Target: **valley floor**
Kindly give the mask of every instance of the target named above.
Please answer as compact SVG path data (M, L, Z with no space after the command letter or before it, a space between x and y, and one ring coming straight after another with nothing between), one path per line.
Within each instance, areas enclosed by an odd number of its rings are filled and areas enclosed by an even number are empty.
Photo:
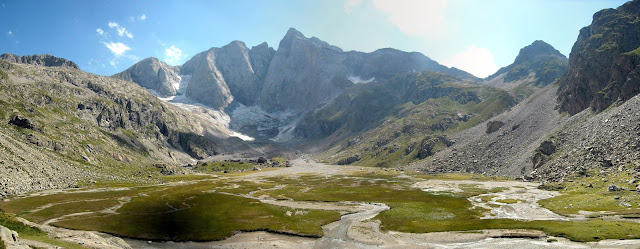
M321 165L304 157L293 161L293 167L271 169L248 173L167 177L167 184L140 187L128 186L44 192L1 202L0 210L13 212L30 221L21 220L48 232L49 236L73 244L93 248L121 248L127 244L133 248L423 248L624 248L640 246L640 240L607 240L607 236L621 238L640 238L640 223L623 221L618 217L601 218L585 215L560 215L541 206L538 201L561 196L560 192L538 189L537 183L509 181L502 179L464 175L442 175L436 176L414 175L407 172L348 166ZM188 223L195 229L158 230L157 226L179 225L182 218L213 219L215 224ZM47 247L40 239L27 236L21 243L42 247ZM148 219L169 219L174 223L157 223ZM213 204L203 200L198 201L203 195L218 202ZM257 227L244 227L235 223L256 223ZM167 242L167 240L208 242ZM212 234L197 230L217 231ZM210 216L200 216L209 212L215 212ZM568 239L595 242L575 242ZM81 231L95 230L107 233ZM122 240L110 234L117 234ZM221 205L226 201L230 206Z

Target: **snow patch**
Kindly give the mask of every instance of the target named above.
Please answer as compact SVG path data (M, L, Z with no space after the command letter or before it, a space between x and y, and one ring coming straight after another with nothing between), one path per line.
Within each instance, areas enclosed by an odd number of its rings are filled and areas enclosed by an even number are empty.
M180 79L180 81L174 84L174 89L176 89L177 95L181 95L185 93L187 87L192 77L192 75L179 75Z
M256 139L254 138L249 136L235 131L232 131L232 134L229 136L236 137L237 137L245 141L253 141Z
M355 84L364 84L372 82L375 80L375 77L369 78L371 79L364 80L359 76L348 76L350 77L346 78Z

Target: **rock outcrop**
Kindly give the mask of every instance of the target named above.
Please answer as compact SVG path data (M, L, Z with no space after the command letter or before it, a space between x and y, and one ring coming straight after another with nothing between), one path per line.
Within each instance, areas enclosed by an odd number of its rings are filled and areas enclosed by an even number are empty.
M181 79L174 68L156 58L150 57L135 64L126 70L113 76L113 77L129 81L137 82L139 84L143 87L154 91L162 97L173 96L177 94L178 87Z
M572 48L568 71L559 81L559 91L560 109L573 115L589 107L595 111L601 111L607 108L613 103L626 101L640 92L640 25L640 0L633 0L615 9L605 9L594 14L591 25L581 29L577 40Z
M1 242L0 248L19 249L28 249L33 248L27 245L26 245L19 240L19 236L18 233L5 227L0 225L0 244Z
M5 54L0 55L0 60L4 60L13 63L18 63L36 65L52 67L71 67L69 68L80 69L74 62L61 58L46 54L32 55L23 56L21 57L13 54L9 54L5 53Z

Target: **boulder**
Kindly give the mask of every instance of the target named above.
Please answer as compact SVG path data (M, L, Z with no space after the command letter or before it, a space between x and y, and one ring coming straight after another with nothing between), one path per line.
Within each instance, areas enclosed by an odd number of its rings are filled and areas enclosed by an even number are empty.
M553 154L556 150L556 147L552 141L548 140L542 142L538 149L539 151L548 156Z
M21 243L20 244L18 233L5 227L0 225L0 243L4 243L6 248L17 249L29 249L30 247Z
M487 126L486 133L489 134L494 132L500 130L503 125L504 127L504 122L498 121L489 121L487 124Z
M624 189L622 188L621 188L614 184L613 184L608 187L608 191L614 192L615 191L620 191Z
M35 125L30 120L25 117L20 116L16 115L8 122L8 124L16 126L23 128L30 129L35 129Z
M355 154L355 155L342 159L337 162L338 165L346 165L351 164L357 161L361 160L361 155L359 154Z

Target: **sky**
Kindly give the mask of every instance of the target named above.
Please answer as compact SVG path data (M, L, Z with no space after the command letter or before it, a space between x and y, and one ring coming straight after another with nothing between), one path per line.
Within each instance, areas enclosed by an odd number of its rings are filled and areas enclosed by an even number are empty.
M264 42L277 49L279 42L291 26L309 37L315 36L346 51L353 50L367 52L389 47L411 52L420 52L444 65L457 67L480 77L485 77L512 63L520 49L536 40L543 40L568 56L581 28L590 24L594 13L604 8L615 8L627 1L620 0L268 0L222 0L158 1L126 0L102 1L68 0L50 1L23 0L0 0L0 53L11 53L19 55L49 54L74 61L82 70L101 75L110 75L120 72L146 57L155 57L172 65L180 65L196 54L212 47L221 47L235 40L243 41L249 48Z

